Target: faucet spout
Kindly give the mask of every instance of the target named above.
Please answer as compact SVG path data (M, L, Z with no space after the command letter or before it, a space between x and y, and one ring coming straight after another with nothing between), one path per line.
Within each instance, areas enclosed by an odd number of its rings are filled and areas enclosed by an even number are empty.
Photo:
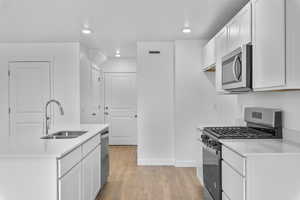
M60 114L63 115L64 115L64 110L60 102L54 99L49 100L46 104L45 109L46 128L46 135L48 135L49 129L50 128L49 121L51 119L48 115L48 106L52 103L58 104L57 105L59 108Z

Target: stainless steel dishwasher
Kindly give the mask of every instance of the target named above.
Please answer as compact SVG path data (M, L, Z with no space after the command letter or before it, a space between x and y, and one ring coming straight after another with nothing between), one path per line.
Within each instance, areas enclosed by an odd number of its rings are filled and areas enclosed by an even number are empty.
M107 181L109 174L109 131L107 130L102 133L101 134L101 189L107 182Z

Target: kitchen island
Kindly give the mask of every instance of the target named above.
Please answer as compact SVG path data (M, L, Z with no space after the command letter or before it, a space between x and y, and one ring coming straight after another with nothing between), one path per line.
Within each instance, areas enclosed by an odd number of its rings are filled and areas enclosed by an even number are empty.
M18 200L22 199L39 200L80 200L78 199L90 200L94 199L100 190L101 182L101 143L100 137L101 133L108 131L108 125L81 125L77 128L71 130L83 130L88 132L79 137L70 139L48 139L32 138L24 136L1 138L0 143L0 200Z

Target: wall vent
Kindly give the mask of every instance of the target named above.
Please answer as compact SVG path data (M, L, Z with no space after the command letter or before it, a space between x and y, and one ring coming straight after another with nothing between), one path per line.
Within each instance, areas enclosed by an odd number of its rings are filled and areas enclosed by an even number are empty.
M149 54L160 54L160 51L149 51Z

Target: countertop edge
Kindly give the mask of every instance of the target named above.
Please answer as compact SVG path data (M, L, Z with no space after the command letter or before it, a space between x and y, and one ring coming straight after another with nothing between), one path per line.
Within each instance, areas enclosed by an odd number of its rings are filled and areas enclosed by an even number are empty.
M104 131L109 130L109 125L107 124L102 124L101 123L102 127L93 127L96 124L82 124L80 124L87 127L90 125L92 126L92 128L84 128L88 130L88 131L87 135L83 135L77 138L74 139L79 141L74 141L74 145L71 144L70 147L65 148L68 150L63 150L60 152L51 153L47 154L39 154L34 153L30 154L24 154L20 153L12 154L8 154L6 153L0 154L0 159L57 159L55 160L60 159L67 155L80 146L96 136L96 135L100 134ZM66 139L67 142L70 139Z

